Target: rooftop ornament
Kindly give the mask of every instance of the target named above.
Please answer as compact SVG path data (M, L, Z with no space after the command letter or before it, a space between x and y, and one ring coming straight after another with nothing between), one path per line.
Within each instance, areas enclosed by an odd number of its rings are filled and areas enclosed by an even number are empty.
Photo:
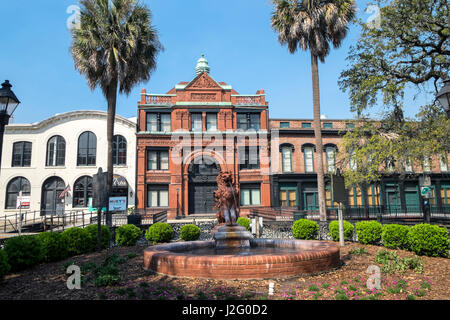
M203 53L201 57L198 61L195 69L196 73L196 76L200 75L201 73L205 72L209 74L210 72L210 68L208 62L205 57Z

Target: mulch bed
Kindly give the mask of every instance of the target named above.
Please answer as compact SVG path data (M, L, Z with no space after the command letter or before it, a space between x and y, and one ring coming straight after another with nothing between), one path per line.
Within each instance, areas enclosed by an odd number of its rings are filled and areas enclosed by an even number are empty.
M43 264L19 273L7 275L4 282L0 284L0 300L18 299L55 300L131 299L170 300L240 299L257 300L261 299L292 300L319 300L350 299L403 300L407 299L450 300L450 259L426 257L418 257L423 265L423 273L416 269L381 274L381 289L370 290L366 284L369 275L366 271L370 265L383 266L374 262L378 251L387 249L380 247L348 242L341 250L342 266L330 272L312 275L307 275L284 279L218 281L216 280L169 277L148 272L143 269L143 251L146 246L124 247L116 247L96 253L73 257L56 263ZM92 269L93 264L100 266L111 254L123 259L119 265L121 279L119 284L108 287L97 287ZM69 276L66 272L67 266L73 263L84 268L82 290L69 290L66 283ZM414 253L400 250L387 250L395 253L401 258L415 257ZM274 296L268 296L269 282L274 282ZM354 250L364 248L367 253L357 254Z

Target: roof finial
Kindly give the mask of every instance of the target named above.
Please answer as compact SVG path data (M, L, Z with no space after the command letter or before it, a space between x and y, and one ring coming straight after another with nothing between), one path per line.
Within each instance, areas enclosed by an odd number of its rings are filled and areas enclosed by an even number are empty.
M210 71L210 68L207 60L206 59L204 54L202 54L200 59L198 60L197 65L195 69L196 73L197 76L204 72L208 73L209 75Z

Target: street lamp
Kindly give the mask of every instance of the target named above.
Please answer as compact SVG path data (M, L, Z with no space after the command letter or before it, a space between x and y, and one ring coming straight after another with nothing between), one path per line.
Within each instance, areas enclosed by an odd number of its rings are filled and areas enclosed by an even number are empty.
M2 149L3 143L3 139L5 127L9 122L9 120L15 110L20 103L20 102L14 93L11 89L12 85L9 82L9 80L5 80L0 91L0 169L1 167Z
M438 100L443 107L446 112L447 112L447 116L450 117L450 78L446 78L448 79L444 80L444 85L437 95L436 99Z

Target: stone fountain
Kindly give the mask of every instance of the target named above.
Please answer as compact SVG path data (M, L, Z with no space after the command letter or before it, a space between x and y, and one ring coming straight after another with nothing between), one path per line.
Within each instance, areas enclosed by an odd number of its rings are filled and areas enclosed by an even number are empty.
M146 269L159 273L174 276L221 279L257 279L286 277L326 271L338 267L340 260L340 251L338 245L330 241L259 239L254 239L251 233L244 227L236 224L236 220L239 216L239 194L232 182L232 174L224 172L217 177L218 189L215 193L215 207L218 211L217 218L219 223L212 231L214 241L203 241L181 242L151 246L144 251L144 265Z

